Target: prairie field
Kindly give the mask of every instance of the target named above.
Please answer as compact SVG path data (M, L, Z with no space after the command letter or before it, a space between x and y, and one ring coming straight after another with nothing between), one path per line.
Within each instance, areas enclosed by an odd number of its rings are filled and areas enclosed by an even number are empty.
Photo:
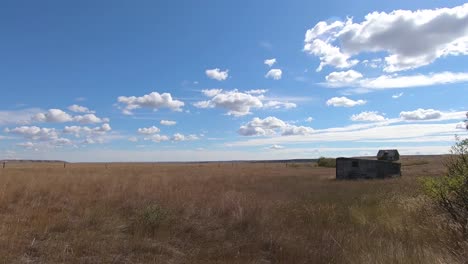
M422 193L420 178L444 175L443 156L412 156L402 158L402 177L382 180L336 181L334 168L322 168L313 163L251 163L247 162L193 163L120 163L66 164L66 169L62 164L8 163L5 169L0 167L0 263L266 263L464 263L463 250L443 217L435 211Z

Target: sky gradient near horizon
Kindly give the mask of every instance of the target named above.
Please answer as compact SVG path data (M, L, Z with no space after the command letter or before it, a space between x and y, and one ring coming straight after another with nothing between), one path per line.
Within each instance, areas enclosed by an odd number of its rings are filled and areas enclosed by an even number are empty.
M447 154L457 135L467 137L464 121L468 106L468 5L462 1L337 1L213 1L17 1L7 0L0 3L0 90L0 159L57 159L71 161L174 161L283 159L375 155L380 148L398 148L402 154Z

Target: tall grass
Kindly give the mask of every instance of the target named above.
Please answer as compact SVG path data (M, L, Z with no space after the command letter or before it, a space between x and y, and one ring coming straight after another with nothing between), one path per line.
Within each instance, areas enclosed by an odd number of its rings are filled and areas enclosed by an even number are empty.
M109 164L108 169L98 164L69 164L66 169L44 165L11 167L0 171L0 263L454 263L463 261L452 249L453 239L441 226L442 222L429 211L426 200L419 192L417 178L424 175L424 166L410 166L401 179L370 181L334 181L334 169L314 167L289 168L281 164L226 164ZM437 173L438 169L426 168L432 173Z

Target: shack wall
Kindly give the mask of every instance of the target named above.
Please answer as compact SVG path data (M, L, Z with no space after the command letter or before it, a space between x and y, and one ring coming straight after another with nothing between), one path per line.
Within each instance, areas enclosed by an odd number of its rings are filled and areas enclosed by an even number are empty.
M401 164L386 161L370 160L359 159L345 158L338 158L336 161L336 179L355 179L364 178L366 179L381 178L397 176L401 176Z

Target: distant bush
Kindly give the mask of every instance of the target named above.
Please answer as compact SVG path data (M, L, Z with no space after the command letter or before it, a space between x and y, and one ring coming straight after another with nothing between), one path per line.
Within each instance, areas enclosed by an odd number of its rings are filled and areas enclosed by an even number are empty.
M330 158L320 157L317 163L319 167L323 167L334 168L336 167L336 159L332 158Z
M468 139L460 140L457 137L457 141L451 150L451 155L445 165L447 169L447 174L439 178L431 178L424 180L424 189L426 193L435 203L438 208L448 216L452 223L456 232L460 233L463 240L468 240Z

